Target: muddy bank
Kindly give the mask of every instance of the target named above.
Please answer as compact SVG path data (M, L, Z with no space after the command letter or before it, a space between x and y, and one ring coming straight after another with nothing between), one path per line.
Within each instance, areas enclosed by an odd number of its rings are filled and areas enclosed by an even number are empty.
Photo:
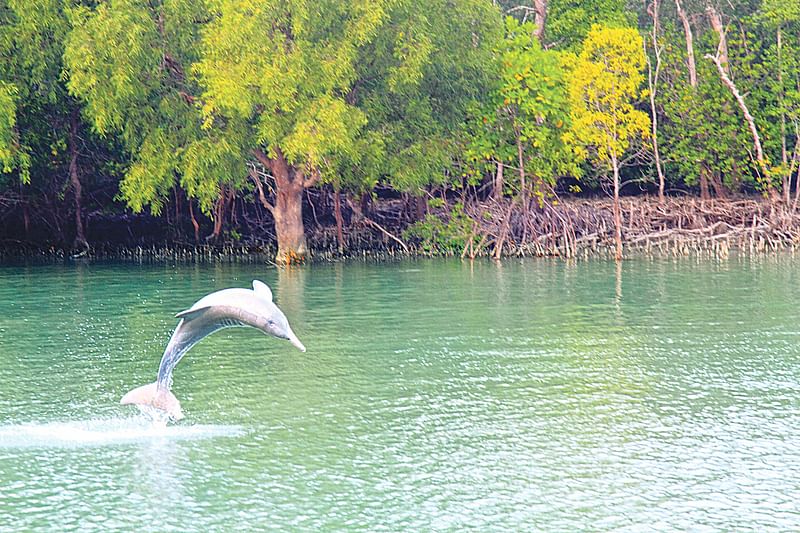
M366 210L356 202L342 201L342 229L337 231L336 220L322 201L305 209L305 224L313 261L330 261L345 258L369 258L387 260L409 256L506 257L613 257L613 223L611 199L560 199L544 205L512 199L476 201L455 198L437 199L420 205L400 198L376 201ZM22 228L8 223L0 234L0 257L7 259L31 257L194 261L271 261L277 249L270 217L244 212L228 224L220 239L208 239L214 223L201 219L198 232L189 221L144 215L91 213L87 221L89 250L77 250L42 230L22 232ZM800 244L800 210L756 196L724 200L702 200L685 196L664 199L663 203L652 197L629 197L622 200L624 255L680 256L693 254L724 257L734 250L757 254L791 250Z

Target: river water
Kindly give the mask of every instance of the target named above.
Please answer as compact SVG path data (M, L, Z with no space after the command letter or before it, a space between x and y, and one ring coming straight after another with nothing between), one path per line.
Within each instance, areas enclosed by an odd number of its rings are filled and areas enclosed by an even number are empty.
M613 262L509 261L504 262L408 261L382 265L336 264L285 270L250 264L191 266L102 263L0 267L0 531L231 531L235 530L374 531L797 531L800 521L800 260L784 257L755 260L734 257L724 261L626 261L618 271ZM179 313L212 289L248 285L254 277L267 282L308 352L250 329L225 329L197 345L176 368L174 389L188 418L167 428L154 426L134 407L117 404L127 390L154 381L158 362Z

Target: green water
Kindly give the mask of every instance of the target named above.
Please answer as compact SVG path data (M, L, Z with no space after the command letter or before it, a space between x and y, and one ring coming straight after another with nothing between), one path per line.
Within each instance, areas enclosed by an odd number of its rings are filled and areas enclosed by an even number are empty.
M346 264L281 271L258 265L193 266L96 264L0 267L0 531L332 531L580 531L797 531L800 522L800 261L786 257L753 261L734 258L724 262L628 261L618 273L613 263L419 261L384 265ZM154 380L161 353L176 322L174 315L214 288L248 286L253 277L267 281L308 352L248 329L222 330L194 348L176 369L174 391L182 403L187 420L164 429L152 426L135 408L117 404L127 390Z

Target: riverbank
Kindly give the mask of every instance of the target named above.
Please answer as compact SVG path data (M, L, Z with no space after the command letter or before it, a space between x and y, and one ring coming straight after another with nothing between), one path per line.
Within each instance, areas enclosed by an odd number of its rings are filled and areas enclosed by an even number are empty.
M613 218L610 198L577 199L567 198L544 204L509 199L476 201L429 199L421 213L410 214L407 201L392 199L373 202L367 211L348 201L342 202L341 233L337 228L335 217L319 204L306 210L306 231L313 262L345 259L391 260L401 257L425 256L492 257L613 257ZM672 256L695 255L724 257L735 250L756 255L791 250L800 245L800 211L781 203L772 203L759 196L706 200L686 196L666 198L661 202L650 196L622 198L623 240L625 256ZM13 225L5 227L0 254L3 259L26 258L77 258L197 262L237 260L269 262L277 250L271 219L240 216L238 224L230 224L220 240L192 239L193 228L184 221L146 215L105 215L94 213L88 220L90 249L77 250L38 238L19 238L13 234ZM203 221L200 234L211 227L211 221Z
M626 255L680 256L697 254L724 257L734 250L757 254L793 250L800 242L800 213L790 205L769 201L759 196L720 200L702 200L690 197L666 198L662 201L651 197L630 197L621 199L623 244ZM465 211L471 220L481 220L482 224L475 226L475 234L463 244L462 256L497 255L501 245L500 256L594 256L613 257L613 221L612 202L607 199L573 199L542 206L514 206L507 202L487 202L465 207ZM481 246L470 244L477 237ZM506 219L503 213L511 213Z

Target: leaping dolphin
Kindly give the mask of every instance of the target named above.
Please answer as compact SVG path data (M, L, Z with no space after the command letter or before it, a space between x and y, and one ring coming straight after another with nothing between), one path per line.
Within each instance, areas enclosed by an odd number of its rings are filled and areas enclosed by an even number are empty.
M221 329L231 327L253 327L269 335L288 340L301 351L305 352L305 348L292 330L283 312L273 303L271 291L267 285L257 280L253 280L253 290L237 288L220 290L207 295L198 301L188 310L179 313L175 316L181 319L173 333L161 359L156 382L133 389L122 397L120 404L134 404L154 407L165 411L172 420L179 420L183 418L180 403L171 391L173 369L181 359L194 345L207 336Z

